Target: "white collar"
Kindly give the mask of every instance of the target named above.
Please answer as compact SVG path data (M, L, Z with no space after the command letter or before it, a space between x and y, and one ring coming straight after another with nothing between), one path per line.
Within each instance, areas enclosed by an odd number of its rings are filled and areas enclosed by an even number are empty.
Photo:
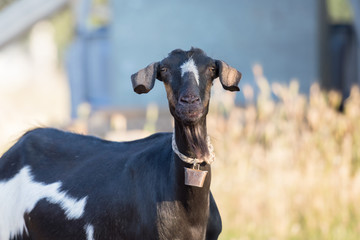
M181 153L178 149L175 139L175 133L174 131L172 138L172 148L173 150L178 156L181 160L189 164L195 165L200 164L204 162L208 163L206 164L211 164L215 159L214 149L210 141L210 137L208 135L207 138L207 142L209 153L209 157L205 159L201 159L188 157Z

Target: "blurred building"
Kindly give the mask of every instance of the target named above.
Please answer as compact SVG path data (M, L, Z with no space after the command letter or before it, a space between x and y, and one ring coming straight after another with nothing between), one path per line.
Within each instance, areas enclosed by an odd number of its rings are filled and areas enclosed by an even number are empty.
M104 24L93 25L89 24L89 16L94 9L89 5L91 1L83 0L81 16L87 16L78 22L77 37L71 50L76 53L68 63L68 68L74 79L83 79L87 84L73 80L74 99L80 103L79 96L90 101L94 107L109 106L118 106L125 108L145 106L151 101L165 107L165 92L159 81L150 93L144 96L137 96L132 90L130 75L152 62L161 60L172 50L177 48L188 49L192 46L200 47L212 57L222 59L238 69L243 73L242 85L247 84L257 89L253 77L252 68L254 64L262 65L265 75L270 82L286 83L294 79L299 80L301 92L307 93L312 83L321 82L324 87L337 89L347 95L351 85L356 82L356 44L352 23L329 24L326 2L309 0L299 1L278 0L274 1L257 0L253 1L195 1L186 0L162 1L158 0L150 1L141 0L129 1L121 0L108 3L111 20ZM79 71L80 67L76 63L85 64L85 71ZM242 102L242 94L238 94L238 102Z

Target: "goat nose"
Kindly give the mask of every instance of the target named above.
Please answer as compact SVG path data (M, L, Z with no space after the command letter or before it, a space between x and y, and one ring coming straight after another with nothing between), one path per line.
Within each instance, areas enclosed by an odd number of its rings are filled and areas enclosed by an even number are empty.
M184 104L194 104L200 102L200 98L197 96L183 96L180 98L180 102Z

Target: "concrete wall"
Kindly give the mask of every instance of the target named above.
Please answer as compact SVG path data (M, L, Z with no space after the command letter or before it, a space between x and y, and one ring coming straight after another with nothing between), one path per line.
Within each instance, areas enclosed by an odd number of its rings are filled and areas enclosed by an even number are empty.
M165 105L165 91L159 80L152 91L146 95L138 96L132 91L130 75L151 62L158 61L167 56L170 51L177 48L188 49L192 46L202 48L211 57L223 60L235 67L243 73L243 79L240 85L248 84L255 86L252 70L252 66L256 63L262 64L266 76L270 81L287 82L293 78L298 78L301 92L307 92L311 83L319 79L319 48L320 30L318 1L310 0L240 0L226 0L222 1L214 0L174 0L168 1L154 0L150 1L142 0L112 0L113 19L110 35L112 50L112 69L111 84L113 88L112 97L115 103L121 106L137 106L153 102ZM242 94L238 96L240 102Z

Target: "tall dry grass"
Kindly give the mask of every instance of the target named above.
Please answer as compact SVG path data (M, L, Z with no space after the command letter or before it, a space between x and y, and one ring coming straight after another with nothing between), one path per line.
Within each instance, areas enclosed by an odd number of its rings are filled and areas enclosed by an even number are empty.
M226 94L218 98L226 101L215 101L208 118L208 128L215 148L217 159L213 166L212 190L219 206L223 221L223 232L220 239L259 239L280 240L284 239L299 240L321 239L356 240L360 239L360 97L359 88L353 87L351 95L345 102L343 114L337 110L341 102L341 96L335 92L323 93L316 83L311 87L309 98L298 93L299 85L295 80L287 86L275 83L270 85L255 66L255 78L260 90L258 97L254 100L252 87L244 86L243 91L248 103L247 107L234 107L233 96ZM275 102L271 99L272 93L280 100Z

